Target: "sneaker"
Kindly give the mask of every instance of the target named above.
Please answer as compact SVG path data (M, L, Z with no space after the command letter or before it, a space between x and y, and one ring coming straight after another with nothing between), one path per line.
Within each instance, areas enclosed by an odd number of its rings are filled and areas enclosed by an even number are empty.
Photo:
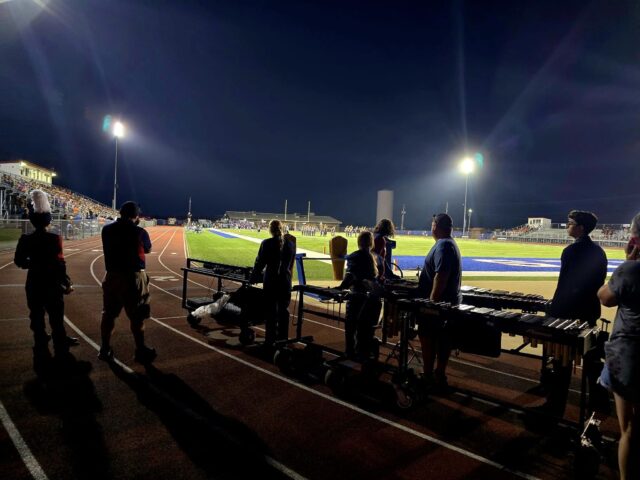
M68 346L78 346L79 344L80 343L78 338L70 336L67 336L66 339Z
M101 348L98 355L98 359L100 360L109 362L113 360L114 356L114 353L112 348L108 347L104 347L102 348Z
M152 363L157 356L156 350L152 348L144 346L144 347L137 349L136 348L134 360L138 363L143 364L148 364Z

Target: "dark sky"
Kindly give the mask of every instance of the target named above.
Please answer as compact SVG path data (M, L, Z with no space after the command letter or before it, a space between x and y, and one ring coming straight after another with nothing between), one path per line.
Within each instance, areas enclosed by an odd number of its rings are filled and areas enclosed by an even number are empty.
M407 204L406 228L425 228L432 213L444 210L446 202L457 226L462 224L464 178L455 167L465 153L481 152L486 160L483 169L470 177L468 207L474 209L474 226L513 226L525 223L528 216L546 216L562 222L571 208L594 210L603 223L626 223L640 208L640 3L633 1L387 1L283 1L39 0L0 0L0 160L23 158L58 171L58 183L110 205L113 185L114 139L102 131L102 118L109 113L126 123L129 135L120 141L118 202L137 199L147 214L185 216L191 195L194 217L210 218L231 210L283 211L286 198L290 211L306 212L309 199L316 214L331 215L347 223L373 224L377 189L395 190L395 222L399 225L401 204Z

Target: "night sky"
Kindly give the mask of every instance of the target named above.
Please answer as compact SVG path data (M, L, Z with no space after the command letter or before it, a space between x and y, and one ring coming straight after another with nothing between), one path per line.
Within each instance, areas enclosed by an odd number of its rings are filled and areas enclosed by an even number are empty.
M101 130L107 113L127 124L127 137L120 141L118 201L139 200L146 215L185 217L191 195L193 218L212 218L232 209L282 212L287 198L289 212L305 212L310 199L312 211L355 224L374 224L377 189L395 190L395 222L399 225L401 205L406 204L405 228L426 228L432 214L445 209L446 202L457 226L461 226L465 180L455 167L465 153L482 152L485 166L470 177L468 207L474 209L472 226L511 227L525 223L528 216L546 216L560 223L571 208L593 210L603 223L627 223L640 209L640 5L638 1L387 1L293 1L29 0L0 0L0 160L25 159L58 171L57 183L111 205L115 146L113 137Z

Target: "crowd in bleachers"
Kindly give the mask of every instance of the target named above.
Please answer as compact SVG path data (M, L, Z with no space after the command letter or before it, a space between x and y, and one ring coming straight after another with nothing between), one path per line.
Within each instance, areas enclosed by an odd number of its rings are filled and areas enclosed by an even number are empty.
M7 173L2 173L0 184L16 195L16 202L13 213L17 214L26 212L28 195L31 190L38 189L45 191L49 196L50 203L54 212L59 213L61 217L74 218L80 217L83 218L117 218L117 212L103 204L65 188L31 179L26 177Z

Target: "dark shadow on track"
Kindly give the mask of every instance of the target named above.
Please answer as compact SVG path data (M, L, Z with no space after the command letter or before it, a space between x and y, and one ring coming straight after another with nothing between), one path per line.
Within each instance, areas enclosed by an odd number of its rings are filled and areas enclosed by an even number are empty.
M34 369L38 377L25 383L24 393L40 414L60 417L62 428L62 435L66 448L60 461L70 466L74 478L111 479L109 454L104 440L102 428L95 416L102 411L102 405L96 394L94 386L89 376L92 367L91 363L77 360L70 354L62 358L52 358L47 352L34 354Z
M220 414L208 403L176 375L162 372L152 365L146 366L146 374L130 373L113 362L110 369L134 391L141 403L155 413L182 449L196 465L205 472L208 478L228 479L246 478L250 476L261 479L280 478L289 478L268 464L265 457L268 453L267 447L256 434L242 423Z

